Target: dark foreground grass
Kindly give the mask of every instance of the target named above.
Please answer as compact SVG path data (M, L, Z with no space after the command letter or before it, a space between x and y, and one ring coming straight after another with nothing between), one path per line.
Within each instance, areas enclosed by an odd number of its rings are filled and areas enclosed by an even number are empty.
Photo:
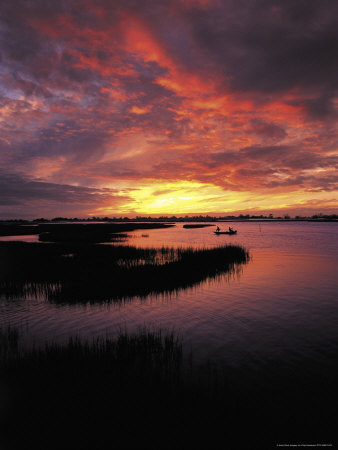
M199 415L205 416L203 408L212 396L207 389L198 388L199 381L189 383L183 374L182 342L172 334L157 332L143 331L135 335L120 334L117 339L98 339L90 343L73 338L64 346L49 344L42 349L23 352L12 346L12 351L3 353L0 367L2 387L7 397L7 404L3 411L4 427L1 431L1 442L7 449L26 448L70 448L74 449L91 448L103 448L103 442L108 441L109 448L180 448L185 440L190 441L196 419L202 426ZM10 343L1 346L8 350ZM2 336L2 340L6 340L6 331ZM196 389L200 392L197 398Z
M90 244L46 244L15 242L1 242L0 247L0 294L9 298L26 297L39 295L56 302L88 302L118 300L123 300L137 296L144 297L150 294L168 293L193 286L209 278L213 278L226 273L230 274L235 272L239 265L248 262L248 253L241 247L231 245L209 249L179 248L146 249L124 246L110 246Z
M49 344L42 349L21 351L18 342L18 334L9 329L0 332L0 375L2 399L0 445L7 450L28 448L41 449L139 449L273 449L279 444L299 444L310 443L335 444L337 388L335 382L338 366L333 364L329 374L308 361L289 371L281 364L266 363L264 370L254 373L248 368L227 369L222 372L213 371L209 364L197 367L193 364L187 369L183 363L182 342L174 335L144 330L134 336L123 333L115 339L98 339L90 343L74 338L64 345Z

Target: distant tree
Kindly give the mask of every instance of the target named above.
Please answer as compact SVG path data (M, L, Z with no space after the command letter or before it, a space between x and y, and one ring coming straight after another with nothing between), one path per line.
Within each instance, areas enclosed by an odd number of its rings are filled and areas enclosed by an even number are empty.
M67 221L68 219L64 217L56 217L51 220L53 221Z

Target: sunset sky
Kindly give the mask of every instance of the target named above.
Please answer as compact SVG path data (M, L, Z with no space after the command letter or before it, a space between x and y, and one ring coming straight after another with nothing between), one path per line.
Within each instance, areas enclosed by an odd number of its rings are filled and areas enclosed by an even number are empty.
M264 213L294 214L338 213L338 187L337 176L338 154L338 2L322 0L256 0L2 0L0 8L0 218L70 217L109 216Z

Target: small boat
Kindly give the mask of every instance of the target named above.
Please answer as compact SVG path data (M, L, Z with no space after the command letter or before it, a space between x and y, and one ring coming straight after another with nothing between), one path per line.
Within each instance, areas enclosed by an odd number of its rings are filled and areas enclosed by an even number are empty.
M232 230L234 231L214 231L214 234L219 235L223 234L230 235L237 234L237 230Z

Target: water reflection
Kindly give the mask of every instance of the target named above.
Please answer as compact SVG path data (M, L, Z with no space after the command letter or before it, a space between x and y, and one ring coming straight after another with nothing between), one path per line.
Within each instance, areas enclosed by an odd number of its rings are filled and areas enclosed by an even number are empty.
M1 241L6 242L14 241L25 242L38 242L39 240L39 235L37 234L31 235L19 235L13 236L15 235L5 236L0 236L0 243Z
M62 340L76 332L83 336L114 335L122 326L133 332L145 324L174 328L182 333L188 350L192 347L196 359L210 358L235 367L240 366L261 367L269 360L280 360L287 365L306 358L317 358L326 351L336 351L338 339L338 306L336 299L338 280L336 273L338 258L338 224L322 223L267 223L260 226L255 223L242 223L234 225L238 230L238 236L214 236L211 228L192 230L183 229L181 224L167 230L151 230L130 233L128 244L143 248L166 246L194 247L201 246L213 248L222 243L238 244L250 249L250 263L241 266L239 278L235 273L227 279L221 276L206 280L183 291L173 291L156 295L150 294L143 298L134 297L133 302L104 304L52 304L32 295L25 300L3 300L0 304L1 321L15 324L28 323L31 335L42 340L51 337ZM130 279L125 282L131 284L135 281Z

